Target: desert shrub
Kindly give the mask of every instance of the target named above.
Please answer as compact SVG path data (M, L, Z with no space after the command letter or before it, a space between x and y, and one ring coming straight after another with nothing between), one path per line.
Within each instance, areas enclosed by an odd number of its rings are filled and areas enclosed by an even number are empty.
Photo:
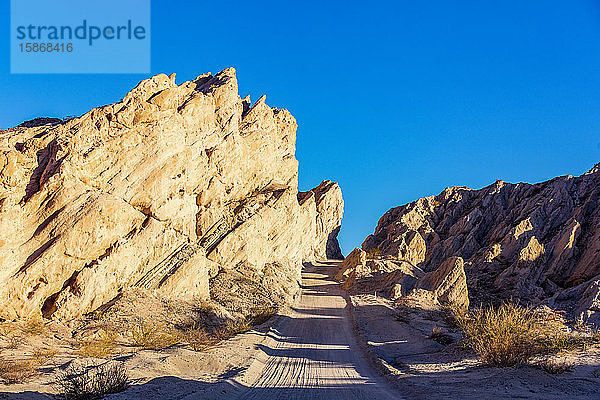
M238 319L240 320L229 321L226 327L229 332L233 335L246 332L252 329L252 325L250 321L247 319Z
M367 251L367 258L374 259L380 258L381 256L381 250L378 248L372 248L368 250Z
M432 330L432 334L428 337L431 339L445 346L450 344L454 341L452 337L447 334L442 328L436 326Z
M458 325L462 329L464 343L478 354L483 364L500 367L512 366L530 361L535 355L560 351L565 346L562 340L564 332L561 330L564 326L559 318L551 313L540 313L511 301L503 303L499 306L490 306L477 309L461 314L457 313L456 318Z
M5 348L16 348L26 340L21 330L16 328L13 324L5 323L0 327L0 337L6 344Z
M100 358L106 358L112 356L116 350L116 339L117 335L116 332L111 332L101 331L98 338L93 339L82 342L78 350L78 354L83 357Z
M553 375L557 375L573 371L574 367L573 363L561 358L544 358L536 364L540 368L546 372Z
M124 390L130 385L130 381L122 364L105 364L98 366L71 366L64 372L59 375L55 383L56 389L62 399L67 400L92 400L99 399L108 394L118 393Z
M141 319L136 319L130 325L127 332L133 346L148 349L158 350L166 348L178 343L181 341L181 337L166 325L162 323L149 322Z
M26 383L30 378L34 376L38 366L34 361L29 359L25 360L16 360L0 359L0 379L6 384L17 384Z
M252 329L252 323L246 318L230 321L223 327L215 332L216 339L222 340L230 338L237 334L246 332Z
M277 313L277 308L270 306L264 306L253 310L250 317L248 322L252 325L261 325L267 321Z
M203 351L209 346L216 341L208 334L208 332L201 327L196 325L183 331L183 340L189 344L191 348L195 351Z

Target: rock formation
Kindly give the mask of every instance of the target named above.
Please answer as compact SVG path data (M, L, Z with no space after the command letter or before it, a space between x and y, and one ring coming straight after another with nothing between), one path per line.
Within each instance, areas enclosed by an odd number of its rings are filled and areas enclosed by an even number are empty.
M94 109L82 116L65 121L53 119L37 119L0 133L0 318L20 318L41 313L46 317L75 317L98 308L132 286L158 291L168 297L187 296L211 298L223 302L246 286L239 282L250 282L256 287L268 288L268 295L283 297L296 291L302 262L325 257L341 257L336 237L344 209L339 185L328 180L309 192L298 193L298 163L295 157L296 121L288 111L267 106L264 95L252 106L248 97L240 99L234 68L229 68L215 75L206 74L177 86L174 76L158 75L139 83L121 102Z
M552 306L572 312L574 316L593 321L598 318L600 290L600 172L598 166L580 177L564 176L536 184L498 182L479 190L457 187L448 188L438 195L424 198L386 212L380 220L374 233L367 238L362 245L363 250L379 249L383 256L406 261L426 271L434 271L457 256L463 258L470 301L484 302L513 297L535 304L547 302Z
M438 308L442 306L450 306L463 309L469 306L468 292L463 260L459 257L453 257L446 260L435 270L427 273L409 262L391 257L369 257L363 249L355 248L339 265L335 279L342 282L342 288L349 290L365 290L382 293L387 295L394 300L402 299L409 299L425 308Z

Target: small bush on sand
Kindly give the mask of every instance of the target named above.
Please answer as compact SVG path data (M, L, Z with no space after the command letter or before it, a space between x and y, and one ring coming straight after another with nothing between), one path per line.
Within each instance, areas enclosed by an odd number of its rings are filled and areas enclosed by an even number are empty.
M21 384L26 382L35 375L37 366L33 360L16 360L0 359L0 380L6 384Z
M34 351L31 356L33 364L37 367L40 367L48 363L53 360L56 355L58 354L58 350L55 348L39 348Z
M181 341L181 336L177 334L165 324L146 321L138 319L132 323L127 332L133 346L149 349L158 350L166 348L178 343Z
M217 339L222 340L230 338L237 334L246 332L252 329L252 324L248 319L244 318L238 320L230 321L222 328L216 331L215 335Z
M432 329L432 333L429 338L445 346L449 345L450 344L454 342L453 338L449 335L441 328L436 326Z
M230 321L227 325L227 330L233 335L246 332L252 329L252 325L250 321L246 319L239 319L241 320Z
M464 343L477 353L483 364L492 366L505 367L528 362L536 355L546 353L556 353L565 347L563 332L564 325L562 319L555 313L541 313L513 302L506 302L497 307L489 306L456 315L457 323L462 330Z
M92 400L101 399L104 395L118 393L124 390L131 384L125 370L121 364L105 364L98 366L72 366L64 372L58 376L55 386L61 398L65 400Z
M25 341L25 338L22 331L16 328L15 324L5 323L0 326L0 338L5 342L5 348L16 348Z
M78 350L78 354L83 357L98 358L107 358L113 355L116 350L116 339L117 335L116 332L111 332L101 331L98 338L93 339L82 342Z
M215 342L214 338L211 337L202 327L198 326L194 326L183 331L183 340L188 343L191 348L195 351L203 351L209 346Z
M265 306L253 310L250 317L246 319L252 325L260 325L266 322L275 315L277 314L277 308L270 306Z
M538 362L536 365L543 370L548 373L553 375L557 375L573 371L575 365L571 362L561 358L545 358Z

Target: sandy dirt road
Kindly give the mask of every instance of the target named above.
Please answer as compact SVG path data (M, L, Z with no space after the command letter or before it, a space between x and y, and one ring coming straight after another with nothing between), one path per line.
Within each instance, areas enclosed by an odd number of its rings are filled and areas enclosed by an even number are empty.
M280 316L269 333L268 339L258 346L262 353L239 381L237 398L250 399L395 399L401 398L373 369L364 357L352 332L345 300L337 284L331 279L334 272L332 265L320 264L307 267L303 273L303 290L296 304L288 314Z

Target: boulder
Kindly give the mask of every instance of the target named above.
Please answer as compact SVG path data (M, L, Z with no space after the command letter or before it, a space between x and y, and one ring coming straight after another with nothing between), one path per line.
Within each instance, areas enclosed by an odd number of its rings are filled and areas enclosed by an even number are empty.
M463 259L459 257L451 257L444 261L436 270L427 273L420 278L407 296L415 298L422 297L438 303L461 309L467 309L469 306L469 299Z

